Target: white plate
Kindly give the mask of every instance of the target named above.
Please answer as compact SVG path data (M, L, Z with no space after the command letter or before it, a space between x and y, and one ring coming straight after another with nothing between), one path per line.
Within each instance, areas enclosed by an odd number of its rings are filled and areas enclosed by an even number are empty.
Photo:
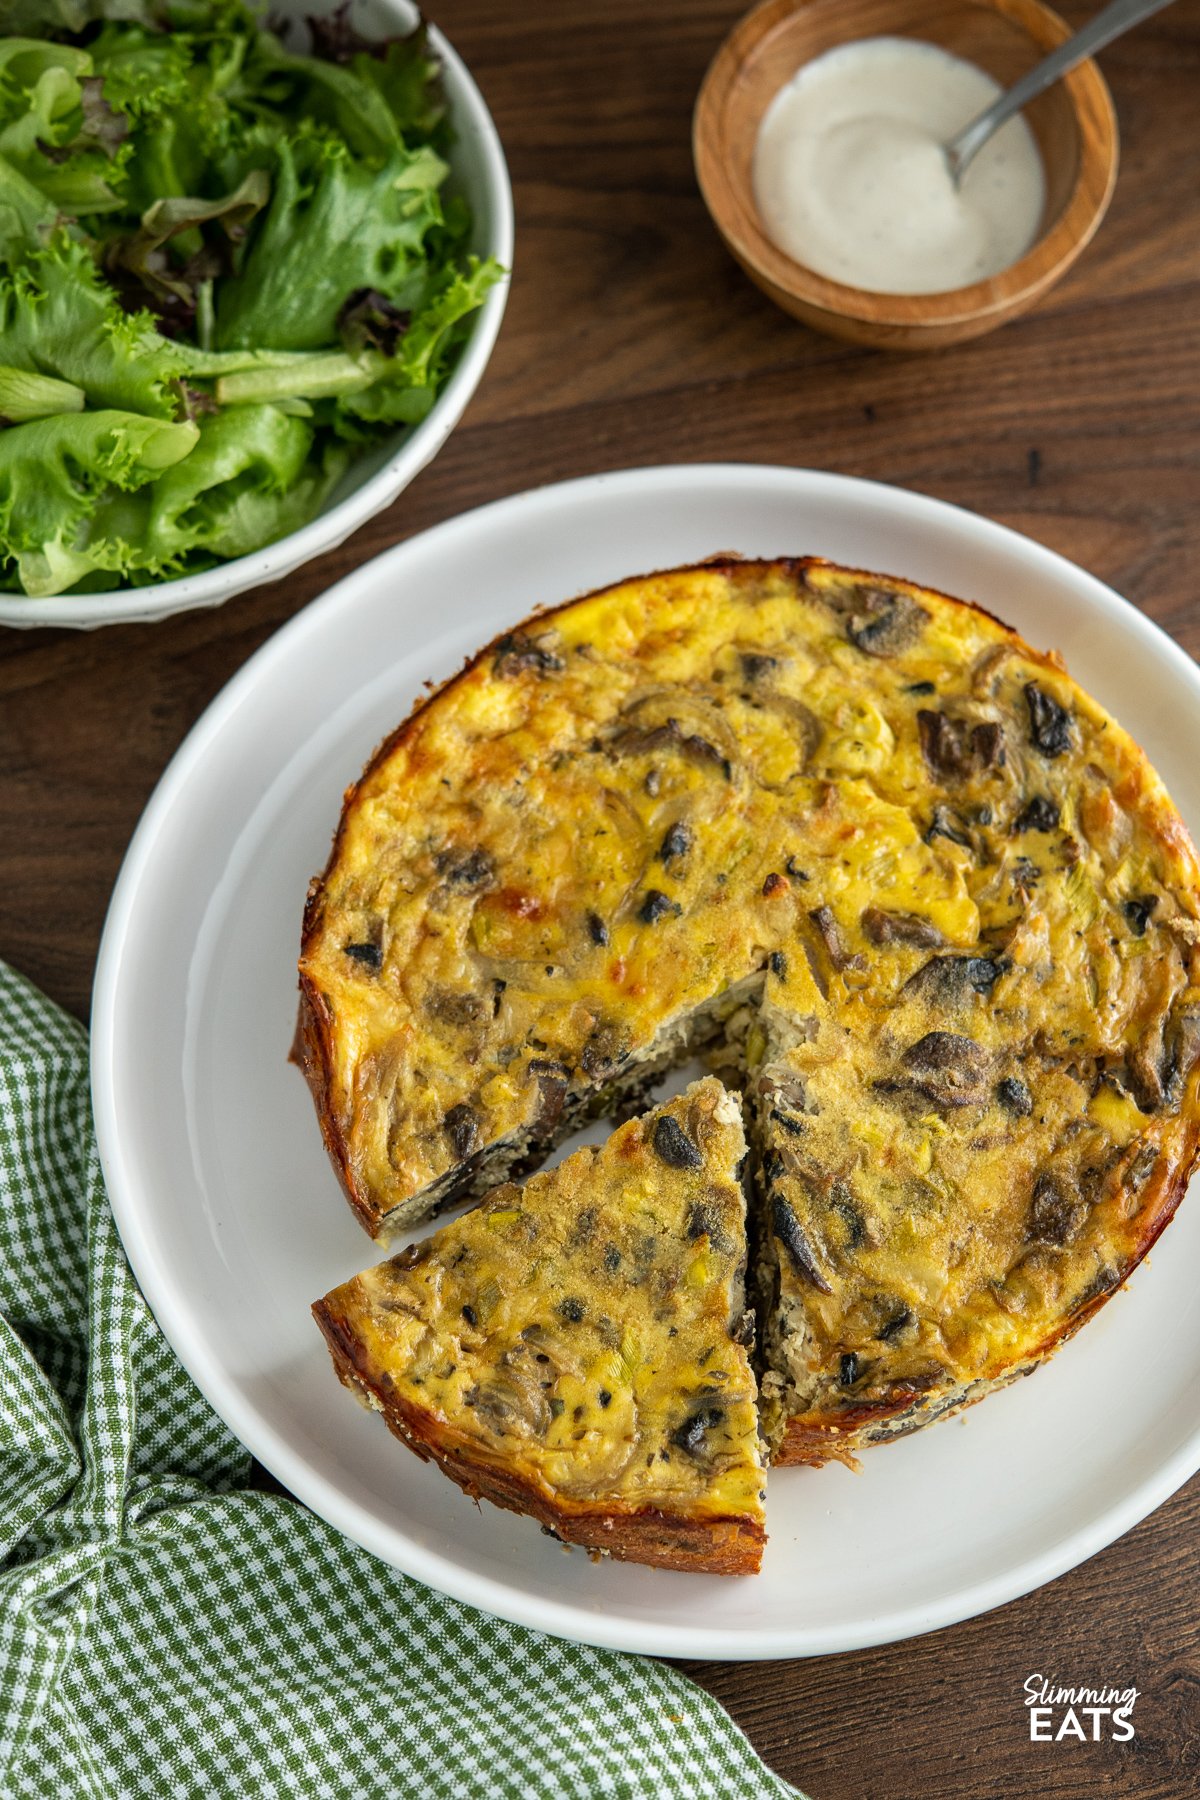
M439 452L477 389L499 333L509 287L507 276L490 290L474 320L453 372L424 421L391 434L355 459L316 518L273 544L205 571L140 587L125 587L98 594L68 594L38 598L0 592L0 624L24 629L48 626L90 630L109 623L156 622L183 611L214 607L245 591L280 578L339 545L369 519L387 508ZM469 249L483 260L492 255L509 271L513 260L513 212L511 191L504 153L490 113L467 68L441 33L431 26L430 43L441 62L447 104L456 135L450 154L450 190L464 194L472 208L473 229ZM420 15L412 0L352 0L350 22L367 37L376 38L413 28ZM278 0L271 17L294 21L332 10L332 0Z
M1156 627L1090 576L1017 534L925 497L833 475L740 465L622 472L531 492L447 522L357 570L268 641L214 703L173 760L135 835L114 895L98 965L92 1042L94 1099L101 1155L120 1231L145 1294L182 1361L230 1426L289 1489L352 1538L430 1585L510 1619L595 1644L689 1657L762 1658L843 1651L927 1631L1000 1604L1075 1565L1138 1521L1200 1467L1200 1311L1195 1304L1200 1206L1186 1205L1147 1265L1049 1367L956 1420L868 1454L858 1477L840 1468L779 1470L769 1484L769 1545L762 1575L740 1580L672 1574L566 1554L528 1521L472 1502L396 1443L335 1381L308 1303L378 1255L353 1221L326 1161L305 1083L285 1060L295 1013L295 961L306 882L324 863L344 787L430 679L448 676L469 652L530 610L622 576L733 549L750 554L813 553L910 578L982 602L1041 644L1061 647L1071 668L1145 743L1186 815L1200 820L1200 672Z

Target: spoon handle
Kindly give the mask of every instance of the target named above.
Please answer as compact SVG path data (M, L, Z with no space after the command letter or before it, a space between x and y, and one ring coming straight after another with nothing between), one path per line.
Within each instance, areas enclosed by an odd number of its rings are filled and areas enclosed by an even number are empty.
M1137 24L1171 4L1173 0L1112 0L1093 19L1046 57L958 133L945 149L955 183L960 182L967 166L984 142L1008 119L1079 63Z

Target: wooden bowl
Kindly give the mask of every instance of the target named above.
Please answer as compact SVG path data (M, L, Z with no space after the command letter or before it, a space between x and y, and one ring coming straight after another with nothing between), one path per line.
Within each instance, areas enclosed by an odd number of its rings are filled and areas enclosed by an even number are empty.
M752 163L759 125L771 100L805 63L846 42L883 35L923 39L974 62L1006 87L1070 34L1065 21L1038 0L766 0L743 18L719 49L702 85L694 116L693 151L700 189L723 240L747 273L779 306L819 331L857 343L908 350L939 347L983 334L1028 308L1063 275L1087 245L1105 214L1117 175L1118 137L1114 108L1106 83L1093 61L1083 63L1024 110L1045 164L1047 199L1039 237L1023 258L991 278L938 294L894 295L871 292L825 278L794 260L768 238L753 202Z

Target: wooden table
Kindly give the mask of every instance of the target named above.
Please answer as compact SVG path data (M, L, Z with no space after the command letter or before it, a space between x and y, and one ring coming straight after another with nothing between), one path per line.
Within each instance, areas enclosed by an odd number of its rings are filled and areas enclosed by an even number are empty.
M98 936L123 849L164 764L199 713L254 648L317 592L388 545L467 507L537 483L631 464L730 459L820 467L896 482L992 515L1077 560L1139 604L1195 655L1200 642L1200 0L1185 0L1104 54L1126 144L1121 182L1099 241L1037 312L988 339L923 360L892 359L819 340L772 309L727 258L709 225L690 172L689 111L707 62L739 9L725 0L617 0L500 7L491 0L441 0L436 15L478 76L508 150L517 201L518 257L507 322L482 390L443 453L393 509L319 564L215 612L93 634L0 632L0 954L85 1018ZM911 1643L812 1662L688 1666L744 1726L769 1763L821 1800L967 1800L1000 1792L1033 1800L1091 1800L1096 1794L1172 1800L1200 1791L1200 1478L1124 1539L1057 1583L994 1614ZM1136 1737L1130 1745L1031 1744L1021 1683L1035 1671L1068 1685L1137 1685ZM1064 9L1076 25L1094 8L1072 3Z

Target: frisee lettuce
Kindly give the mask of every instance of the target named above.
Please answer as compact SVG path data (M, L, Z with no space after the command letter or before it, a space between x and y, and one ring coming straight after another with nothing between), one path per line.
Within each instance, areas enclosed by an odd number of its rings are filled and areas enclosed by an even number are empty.
M0 585L36 595L156 581L248 552L300 527L324 505L352 456L384 433L425 418L452 367L475 312L503 271L464 254L471 223L463 201L445 196L451 135L437 66L424 29L376 46L359 39L341 11L313 23L313 54L298 54L234 0L11 0L5 16L23 35L0 39Z
M199 440L199 428L190 421L173 422L113 409L80 412L70 411L11 426L0 433L0 542L15 563L23 591L36 596L69 589L94 564L76 554L94 504L116 491L140 488L189 455Z
M147 314L126 314L99 273L86 247L60 231L9 273L0 275L0 342L6 362L30 372L51 375L82 389L90 407L117 408L170 420L182 414L179 380L185 360L178 349L158 332Z

